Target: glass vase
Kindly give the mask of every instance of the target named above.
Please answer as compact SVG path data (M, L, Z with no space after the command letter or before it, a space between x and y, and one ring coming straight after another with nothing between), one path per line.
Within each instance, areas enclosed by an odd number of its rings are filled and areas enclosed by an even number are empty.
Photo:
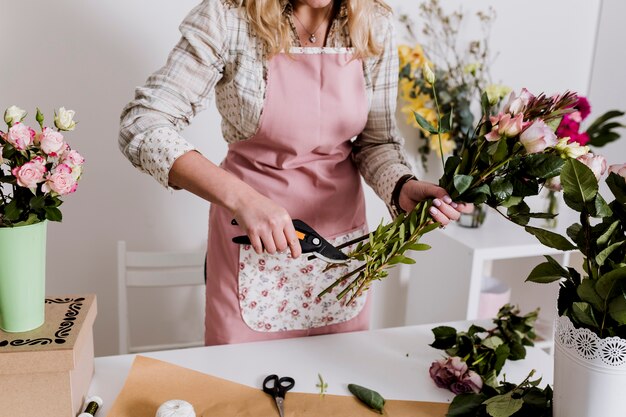
M487 206L483 205L475 205L473 211L469 213L462 213L457 223L461 226L469 228L477 228L481 226L484 222L486 217L487 210Z

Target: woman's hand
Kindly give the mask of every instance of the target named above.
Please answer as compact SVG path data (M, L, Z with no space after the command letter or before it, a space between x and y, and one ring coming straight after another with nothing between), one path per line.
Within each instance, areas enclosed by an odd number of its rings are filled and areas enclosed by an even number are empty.
M244 202L233 211L234 218L246 232L256 253L261 254L264 250L271 254L289 249L293 258L301 256L301 247L294 228L291 218L286 210L268 198L253 190L245 191L246 195L242 200Z
M418 203L429 198L433 198L433 205L429 210L433 219L444 227L452 221L458 220L461 213L470 213L473 209L473 205L469 204L455 203L444 189L432 183L415 180L411 180L404 184L400 192L398 202L401 208L407 212L412 211Z

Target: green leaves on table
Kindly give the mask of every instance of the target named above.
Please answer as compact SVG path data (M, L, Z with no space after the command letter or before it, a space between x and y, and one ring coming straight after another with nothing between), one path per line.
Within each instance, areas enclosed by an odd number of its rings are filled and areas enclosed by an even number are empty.
M494 386L498 383L496 378L507 360L516 360L523 359L526 354L525 346L532 346L535 338L534 325L538 315L538 309L522 316L517 308L507 304L500 309L497 317L493 321L496 327L488 329L473 325L465 332L459 332L450 326L440 326L432 329L435 339L430 346L445 351L447 355L460 357L466 362L469 368L481 376L485 384Z
M505 381L500 385L493 387L486 386L481 393L477 394L472 393L457 395L453 400L446 415L448 417L551 417L553 392L549 385L542 389L538 387L540 380L531 381L534 370L519 386Z

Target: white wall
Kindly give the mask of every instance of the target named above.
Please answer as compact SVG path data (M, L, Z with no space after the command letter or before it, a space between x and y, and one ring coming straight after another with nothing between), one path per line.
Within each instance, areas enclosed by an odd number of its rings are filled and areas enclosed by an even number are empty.
M163 63L167 53L178 38L177 25L197 0L157 1L153 0L61 1L23 0L19 2L0 0L0 40L3 46L3 59L0 65L0 109L15 104L32 112L37 105L49 115L54 107L65 106L76 110L80 124L67 140L87 158L84 178L77 193L67 198L63 206L64 222L49 227L47 290L48 294L98 293L99 313L95 331L97 355L113 354L117 352L116 275L116 240L125 239L130 250L196 250L205 246L208 204L184 192L168 193L148 176L139 174L117 150L118 118L122 108L132 97L134 87L143 83L147 75ZM473 0L471 9L496 4L499 16L493 35L493 48L502 52L493 69L494 76L517 88L524 86L537 90L587 89L598 0L530 0L525 2ZM624 54L615 63L612 51L619 47L625 31L619 19L626 7L618 0L606 0L591 97L598 107L626 107L623 99L625 86L618 84L626 66ZM404 281L395 276L376 288L374 327L402 325ZM216 112L210 109L197 118L184 134L215 162L220 161L227 150L221 138ZM373 225L385 214L383 206L370 193L368 215ZM391 4L401 11L416 13L416 2L392 0ZM449 0L446 4L462 4L469 10L468 2ZM617 150L624 154L623 142ZM180 297L175 304L185 304ZM566 33L557 33L559 27Z

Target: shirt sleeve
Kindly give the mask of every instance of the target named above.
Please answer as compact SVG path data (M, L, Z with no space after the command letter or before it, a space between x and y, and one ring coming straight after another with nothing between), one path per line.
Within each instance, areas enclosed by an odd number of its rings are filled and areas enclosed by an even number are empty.
M413 173L404 148L404 141L397 129L395 115L396 109L398 74L398 57L392 16L388 14L379 19L377 29L384 35L382 39L383 51L381 55L369 61L369 72L372 85L372 92L371 105L366 125L363 131L354 142L353 151L353 156L361 174L367 183L387 205L390 212L393 216L398 214L391 202L393 190L398 180L405 175Z
M151 175L164 186L168 187L169 172L175 160L195 147L178 133L188 125L195 115L207 106L208 100L223 73L228 52L225 19L226 7L221 0L205 0L189 13L180 26L181 38L170 53L165 65L149 77L144 86L135 89L135 98L124 109L121 116L119 146L122 152L134 166Z

